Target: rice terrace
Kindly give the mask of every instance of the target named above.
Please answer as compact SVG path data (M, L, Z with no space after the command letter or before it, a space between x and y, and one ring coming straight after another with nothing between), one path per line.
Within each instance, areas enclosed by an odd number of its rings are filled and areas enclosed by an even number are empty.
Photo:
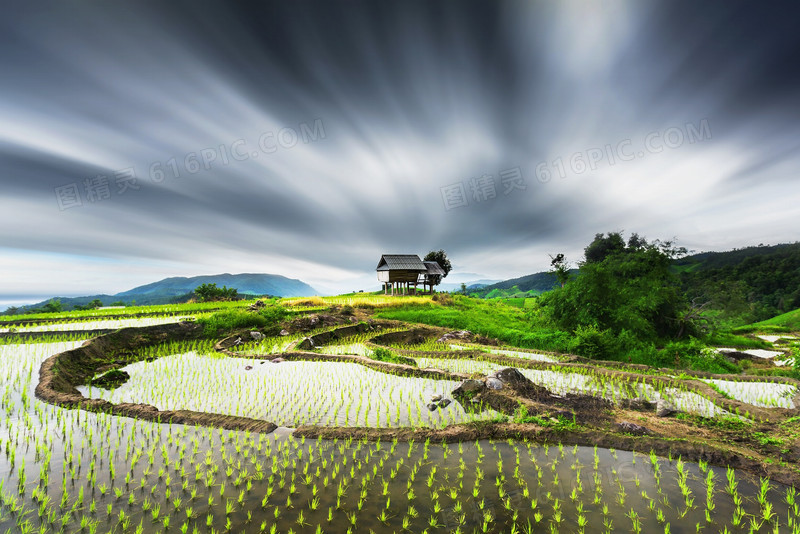
M334 297L263 299L14 316L3 319L4 419L2 429L2 529L25 532L609 532L800 532L796 488L800 479L798 380L785 376L711 373L591 359L561 352L531 349L529 341L507 343L485 332L436 325L451 322L515 323L524 320L525 308L458 295L391 296L359 293ZM796 337L787 330L766 326L740 337L745 344L768 332L778 349Z

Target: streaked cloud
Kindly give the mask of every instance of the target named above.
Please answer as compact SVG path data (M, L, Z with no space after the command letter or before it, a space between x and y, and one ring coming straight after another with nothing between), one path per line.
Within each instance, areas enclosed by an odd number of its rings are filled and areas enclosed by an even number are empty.
M518 276L546 268L549 254L563 251L575 259L596 232L622 229L678 241L699 251L797 240L800 156L800 71L793 65L800 49L795 3L569 2L453 2L309 3L89 3L23 7L0 20L0 173L4 203L0 215L1 295L111 293L167 276L235 272L270 272L301 279L328 290L369 289L380 252L420 252L445 247L458 270L495 278ZM468 205L446 210L441 188L462 183ZM495 183L494 197L475 199L469 181L488 174ZM671 130L688 135L687 124L699 129L704 120L709 134L694 142L664 141ZM60 210L56 189L74 184L82 205ZM519 168L526 186L506 194L499 173ZM134 169L137 188L122 189L120 170ZM662 152L649 151L645 140L659 134ZM106 185L107 191L86 196L91 183ZM632 159L619 159L620 146Z

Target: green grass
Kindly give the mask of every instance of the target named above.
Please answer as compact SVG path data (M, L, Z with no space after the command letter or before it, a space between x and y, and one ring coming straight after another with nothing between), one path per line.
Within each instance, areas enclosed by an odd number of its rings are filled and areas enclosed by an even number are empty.
M268 306L257 312L251 312L246 310L236 309L226 310L215 313L209 316L198 319L198 323L204 324L204 334L209 337L222 335L239 328L260 328L273 325L284 319L289 313L285 308L278 306Z
M573 431L577 430L581 427L576 423L575 418L569 419L561 415L555 417L551 417L540 415L535 415L529 414L525 406L520 405L512 416L512 422L522 424L535 424L545 428L551 428L556 430Z
M764 340L756 338L752 338L725 332L715 332L704 339L705 343L712 346L738 348L755 349L770 349L774 346Z
M800 330L800 308L792 311L782 314L767 320L756 323L750 326L759 327L782 327L791 330Z
M763 334L784 333L789 333L793 331L793 329L788 327L776 325L762 325L753 324L732 328L731 331L736 334L759 333Z
M484 300L455 295L451 305L443 305L433 302L425 304L409 305L396 309L379 311L377 317L471 331L478 334L497 339L512 346L564 352L569 352L573 336L566 332L547 328L534 328L522 308L510 306L499 300Z
M500 299L500 301L507 305L518 308L524 308L526 298L515 297L515 298Z
M687 413L681 412L674 415L675 419L686 421L701 426L726 430L744 431L752 427L752 423L738 418L731 415L724 415L713 418L709 418Z
M405 357L399 355L386 348L377 348L372 351L369 357L373 360L397 364L416 366L415 360Z

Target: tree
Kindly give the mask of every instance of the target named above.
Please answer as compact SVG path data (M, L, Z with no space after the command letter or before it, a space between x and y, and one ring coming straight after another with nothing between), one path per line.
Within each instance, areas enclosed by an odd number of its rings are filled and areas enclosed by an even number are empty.
M424 261L435 261L444 272L444 276L436 276L430 281L435 285L441 284L442 279L448 275L452 268L451 263L447 257L446 252L442 249L435 251L431 251L424 257Z
M238 290L235 288L228 288L224 286L221 288L217 287L216 283L204 283L197 287L194 291L198 298L202 302L228 300L232 300L238 298Z
M47 313L55 313L63 311L63 309L61 301L57 299L48 302L43 306L43 311Z
M671 241L655 241L651 243L637 236L630 247L626 247L620 233L609 233L606 237L599 233L586 249L586 260L580 267L580 275L562 289L544 295L541 301L557 326L573 332L588 329L614 336L624 333L641 341L652 342L691 333L693 325L687 324L694 316L687 312L689 305L680 289L676 275L670 269L673 258L685 251L675 247Z
M467 288L466 284L462 282L461 285L461 293L465 295L467 294Z
M85 305L74 305L74 310L93 310L103 306L103 302L99 299L95 299Z
M19 310L19 308L15 306L9 306L4 313L4 314L9 315L16 315Z
M587 263L603 261L609 255L625 250L625 243L620 232L608 232L605 236L601 233L596 234L594 240L584 249L585 261ZM638 238L638 235L634 234Z
M563 253L560 253L555 256L550 255L551 261L551 269L549 272L555 275L562 288L563 288L569 279L570 273L569 274L570 266Z

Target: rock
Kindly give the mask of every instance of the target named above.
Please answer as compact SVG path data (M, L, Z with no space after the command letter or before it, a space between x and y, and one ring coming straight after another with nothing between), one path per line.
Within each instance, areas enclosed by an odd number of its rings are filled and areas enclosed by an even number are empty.
M491 378L495 378L506 384L510 384L512 385L522 383L528 383L529 381L520 371L515 368L507 368L496 371L488 376Z
M656 407L656 417L667 417L677 412L677 407L671 402L667 400L663 399L658 399Z
M304 337L300 342L296 344L295 348L302 350L309 350L315 348L315 344L311 337Z
M444 399L439 402L439 407L441 408L445 408L450 405L452 401L449 399Z
M504 384L501 380L493 376L486 379L486 387L493 390L498 390L502 389Z
M237 337L233 344L235 346L241 345L243 341L242 341L241 337Z
M281 337L282 336L286 336L290 334L291 333L284 329L283 328L280 332Z
M623 421L624 422L617 423L617 427L623 432L640 435L649 434L650 430L640 425L631 422Z
M253 340L258 341L262 340L264 337L262 333L257 331L252 331L251 330L250 335Z
M472 339L474 335L471 331L465 330L460 330L446 333L437 340L438 343L446 343L453 340L468 341Z
M310 324L313 325L317 324L319 322L319 318L315 316L311 318L310 319Z
M482 381L471 379L466 379L451 393L455 397L473 398L483 392L486 388L486 384Z
M435 411L438 407L438 405L434 403L429 403L428 405L427 403L427 408L431 411Z
M442 400L442 398L443 398L441 394L436 394L431 397L431 399L434 403L435 402Z
M256 311L266 306L265 302L261 300L259 300L249 306L248 309L251 311Z
M248 365L246 367L245 365L245 370L252 370L252 366Z
M279 357L278 357L271 360L270 359L271 363L281 363L285 361L283 358Z

